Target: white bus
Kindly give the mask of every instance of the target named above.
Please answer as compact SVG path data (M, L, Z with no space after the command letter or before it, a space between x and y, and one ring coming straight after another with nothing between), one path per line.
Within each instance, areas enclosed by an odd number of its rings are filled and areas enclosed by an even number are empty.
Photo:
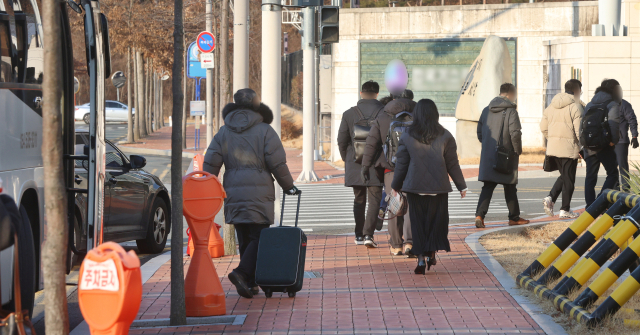
M40 253L47 234L46 218L44 214L44 189L42 147L42 104L43 54L42 25L40 13L41 0L0 0L0 178L3 182L3 194L11 196L19 207L24 220L20 233L20 267L23 308L33 309L33 292L43 288ZM92 111L92 140L89 157L89 184L104 175L104 164L99 168L104 147L104 84L110 70L107 26L105 16L100 13L98 1L82 0L80 4L69 0L59 3L61 26L61 49L63 78L60 84L62 88L63 140L61 144L65 155L64 166L69 203L68 207L70 231L78 233L77 215L78 210L75 200L76 192L89 193L89 203L100 203L102 187L90 187L89 191L74 188L74 165L75 153L73 56L67 6L76 10L69 15L85 15L84 29L88 72L91 80L90 90ZM13 269L13 246L0 252L1 297L3 305L11 302L13 289L12 271L6 271ZM89 206L88 217L101 218L100 208ZM83 234L93 233L93 222L100 224L100 220L89 220L89 229L84 229ZM76 250L73 237L70 241L69 250ZM31 236L31 241L22 241L26 236Z

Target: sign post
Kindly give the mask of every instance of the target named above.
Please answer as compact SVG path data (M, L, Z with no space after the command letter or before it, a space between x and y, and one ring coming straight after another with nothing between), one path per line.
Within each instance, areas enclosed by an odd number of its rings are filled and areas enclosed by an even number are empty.
M117 101L120 101L119 89L123 87L126 81L126 77L122 71L117 71L111 76L112 84L116 87L117 91Z
M214 78L213 69L213 52L215 49L215 36L210 32L213 28L209 25L207 25L207 30L199 34L196 40L196 44L201 52L200 58L201 66L205 71L206 83L206 88L205 92L206 98L206 111L205 115L206 121L206 140L208 144L213 138L213 90L213 82ZM210 18L208 14L206 18ZM211 23L211 19L207 22Z

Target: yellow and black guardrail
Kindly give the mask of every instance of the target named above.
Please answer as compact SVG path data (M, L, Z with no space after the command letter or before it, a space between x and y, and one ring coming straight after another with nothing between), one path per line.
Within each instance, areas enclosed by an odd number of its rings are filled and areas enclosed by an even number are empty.
M533 292L539 296L551 300L557 308L578 321L594 326L600 323L605 316L616 313L640 288L640 267L635 268L629 277L591 314L584 309L589 307L610 288L627 269L634 268L640 258L640 239L636 239L629 243L629 239L640 230L640 196L612 190L605 190L592 205L565 230L516 280L518 285ZM584 285L604 264L616 251L626 246L624 250L600 276L574 301L565 296L569 292ZM563 276L579 259L580 262L552 289L545 286ZM596 246L580 261L581 256L599 240L613 225L613 227ZM537 281L533 278L546 269ZM575 243L571 244L581 233L582 235Z

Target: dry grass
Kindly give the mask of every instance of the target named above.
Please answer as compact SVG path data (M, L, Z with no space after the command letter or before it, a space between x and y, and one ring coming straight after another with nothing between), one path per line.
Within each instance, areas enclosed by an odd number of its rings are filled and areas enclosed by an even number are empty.
M283 146L290 148L302 149L302 125L303 121L301 112L293 109L285 105L281 105L281 130Z
M553 222L541 228L528 228L517 234L512 234L501 232L486 235L479 239L481 243L514 279L525 269L569 226L571 222ZM602 326L595 329L589 329L560 312L548 300L540 298L528 290L520 289L521 294L538 303L543 309L545 313L552 316L555 322L561 325L569 334L578 335L613 334L625 335L640 334L640 329L623 325L623 319L640 320L640 314L633 312L620 311L613 317L603 322ZM640 294L636 294L622 307L630 309L640 309ZM598 276L594 276L583 288L567 295L573 300ZM603 297L609 296L618 285L614 284ZM603 302L605 298L602 298L596 302L595 307ZM549 288L554 286L559 280L550 284ZM593 312L594 306L588 311Z
M542 147L531 147L527 148L523 148L523 154L519 158L519 163L524 164L542 164L544 161L546 149ZM480 163L480 157L473 157L471 158L464 158L460 159L460 165L476 165Z

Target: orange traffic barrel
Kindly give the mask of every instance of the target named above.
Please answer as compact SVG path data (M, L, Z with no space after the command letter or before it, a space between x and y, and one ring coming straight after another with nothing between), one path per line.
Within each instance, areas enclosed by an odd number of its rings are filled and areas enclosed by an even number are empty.
M213 316L226 314L225 294L214 265L208 248L210 236L215 217L222 207L226 194L220 182L216 176L202 171L195 171L183 177L183 214L186 218L191 234L194 245L191 262L189 266L185 280L185 303L187 316Z
M130 326L138 313L142 296L142 282L139 259L134 251L126 252L118 243L106 242L88 252L81 266L79 275L78 296L80 309L84 318L88 324L92 335L101 334L128 334Z

